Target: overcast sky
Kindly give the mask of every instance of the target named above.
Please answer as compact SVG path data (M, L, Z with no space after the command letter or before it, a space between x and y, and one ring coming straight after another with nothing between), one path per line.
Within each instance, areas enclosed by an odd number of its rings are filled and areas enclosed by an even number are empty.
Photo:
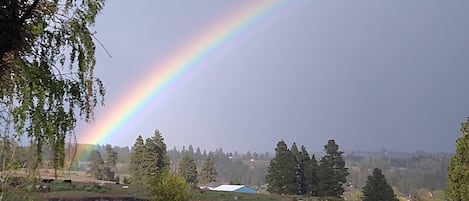
M106 143L132 146L138 134L149 138L155 129L160 129L169 148L190 145L209 150L220 147L227 151L273 151L278 140L283 139L290 145L294 141L305 146L311 151L321 151L329 138L334 138L343 150L379 151L383 148L394 151L455 152L454 142L460 135L459 126L469 115L469 1L462 0L444 1L436 0L390 1L313 1L303 0L284 4L268 16L250 27L208 61L203 62L170 84L163 94L153 100ZM97 47L96 75L103 80L107 89L106 107L97 107L94 124L99 124L106 114L138 80L189 39L209 28L214 22L253 0L229 1L201 0L192 2L179 0L167 1L108 1L94 28L99 39L113 55L108 57L103 48ZM80 123L77 130L78 137L91 126Z

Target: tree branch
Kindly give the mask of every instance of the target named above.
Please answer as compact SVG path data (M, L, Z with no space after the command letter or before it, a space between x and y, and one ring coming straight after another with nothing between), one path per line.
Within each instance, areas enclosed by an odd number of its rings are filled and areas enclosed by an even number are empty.
M20 19L21 24L22 23L32 15L32 12L36 7L40 0L34 0L34 1L30 7L28 8Z

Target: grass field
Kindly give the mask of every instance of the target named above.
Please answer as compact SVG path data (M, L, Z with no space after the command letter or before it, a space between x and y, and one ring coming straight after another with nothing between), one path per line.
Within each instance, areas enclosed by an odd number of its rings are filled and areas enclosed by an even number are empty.
M100 197L108 199L136 198L140 199L151 200L151 196L147 190L141 186L129 185L127 190L122 188L123 185L115 184L107 184L101 185L94 183L80 182L76 182L72 184L56 181L48 184L52 192L48 193L35 193L33 197L37 200L48 200L52 198L70 200L86 200L90 198L96 198ZM273 195L253 194L249 194L226 192L221 192L207 191L202 193L198 190L193 190L191 201L231 201L235 200L244 201L297 201L301 200L306 201L320 201L320 199L310 197L290 196Z
M72 199L77 200L81 198L83 199L93 197L120 198L133 198L150 199L151 196L148 191L144 188L140 186L135 185L131 185L124 189L123 185L111 183L81 182L64 183L63 181L55 181L48 184L41 184L50 187L50 192L44 193L33 193L34 200L47 200L53 198L68 199Z
M22 186L29 190L21 190L29 195L26 197L21 193L13 194L13 199L17 201L16 197L22 200L29 200L23 198L32 198L32 200L80 200L90 200L91 197L94 200L112 200L133 200L133 198L145 200L151 200L151 195L144 187L137 185L128 185L128 188L123 188L124 185L105 181L93 180L82 171L59 171L57 179L50 183L37 183L40 187L45 187L49 190L45 191L31 190L33 185L29 182ZM327 200L309 197L272 195L256 194L249 194L226 192L221 192L207 191L202 193L198 190L193 190L191 201L230 201L234 200L247 201L319 201ZM40 171L41 179L54 179L54 174L53 170L42 169ZM64 182L64 180L71 180L71 183ZM23 176L20 172L17 176ZM129 175L121 175L122 178Z
M220 192L208 191L204 193L193 193L193 197L192 197L191 201L231 201L235 200L244 201L301 201L299 200L307 201L325 201L327 200L332 201L339 200L336 198L327 198L321 199L313 197L293 196L270 195L256 194L246 194L240 193L224 192Z

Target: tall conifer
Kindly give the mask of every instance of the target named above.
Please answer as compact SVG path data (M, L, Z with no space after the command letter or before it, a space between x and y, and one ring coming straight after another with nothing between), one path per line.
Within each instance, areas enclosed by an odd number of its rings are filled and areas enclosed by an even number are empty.
M301 189L302 194L313 195L317 195L317 162L313 154L311 158L310 158L309 154L304 146L301 146L300 157L300 169L303 174L302 175L301 185L300 191Z
M204 184L208 184L208 183L216 181L216 178L218 174L213 161L210 155L204 160L200 174L200 181Z
M329 140L327 145L324 146L324 150L326 151L326 155L321 158L320 163L318 170L318 174L319 182L318 184L319 196L332 196L339 197L343 195L344 189L343 184L347 183L346 182L346 177L349 173L348 172L348 168L345 167L345 162L342 156L343 152L339 150L339 146L335 143L334 139Z
M95 150L90 153L90 158L89 169L87 173L91 175L92 177L96 179L101 180L103 179L104 174L103 170L104 162L102 159L100 152L99 152Z
M286 143L282 140L277 143L276 154L274 158L270 162L268 169L268 173L266 176L266 181L268 184L267 190L272 193L279 194L296 194L297 190L296 179L296 162L292 153L287 147Z
M368 176L368 179L366 185L363 189L363 201L399 201L396 197L392 188L387 182L385 177L382 172L380 168L374 168L373 172L371 176Z
M198 175L197 168L196 164L193 158L186 154L186 156L185 154L181 160L180 159L178 171L181 176L185 178L186 182L195 185L198 183L198 178L197 180Z
M131 178L131 182L137 184L143 184L143 177L144 179L142 167L144 161L145 149L144 142L142 136L139 135L131 149L130 157L129 170Z
M461 124L461 129L462 135L456 142L456 153L451 159L450 163L448 167L448 175L447 194L450 199L454 201L462 201L469 200L469 117L467 121Z

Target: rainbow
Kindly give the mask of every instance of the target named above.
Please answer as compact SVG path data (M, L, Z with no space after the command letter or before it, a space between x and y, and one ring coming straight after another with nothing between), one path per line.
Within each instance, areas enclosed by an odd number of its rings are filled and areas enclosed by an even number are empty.
M281 0L258 0L254 1L250 1L245 6L233 11L213 24L209 25L207 30L201 33L197 37L169 56L162 62L154 66L152 72L146 72L147 77L143 79L130 90L123 94L120 102L105 113L99 123L95 124L86 131L83 136L78 136L80 143L95 144L104 144L108 139L112 137L132 118L147 105L155 99L176 80L212 54L224 46L228 46L230 42L234 42L236 37L250 28L257 22L271 13L282 5L285 2ZM91 150L81 152L77 154L77 159L80 160L88 156Z

